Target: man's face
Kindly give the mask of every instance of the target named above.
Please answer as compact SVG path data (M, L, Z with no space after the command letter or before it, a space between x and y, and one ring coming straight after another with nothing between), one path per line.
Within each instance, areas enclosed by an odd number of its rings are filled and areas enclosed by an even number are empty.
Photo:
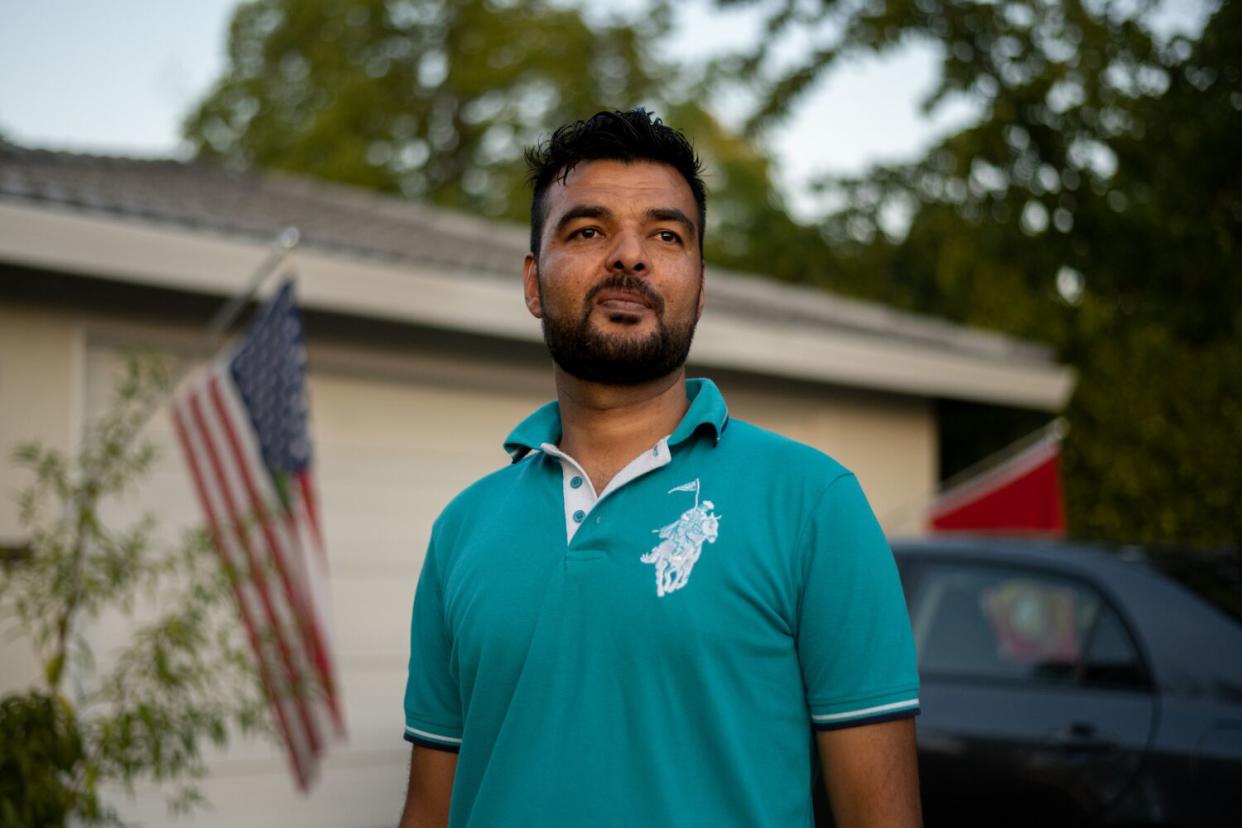
M696 203L687 183L673 167L653 162L592 161L577 165L563 183L555 181L544 196L545 217L540 256L527 255L524 271L526 303L532 315L541 319L548 350L563 371L581 380L611 385L634 385L666 376L684 364L703 304L703 265L699 247Z

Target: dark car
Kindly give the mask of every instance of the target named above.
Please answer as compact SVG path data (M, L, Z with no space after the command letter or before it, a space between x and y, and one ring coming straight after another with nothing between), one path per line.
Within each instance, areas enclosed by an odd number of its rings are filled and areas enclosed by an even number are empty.
M919 655L922 713L917 721L920 770L926 823L930 826L971 824L1008 825L1242 826L1242 622L1236 615L1240 576L1236 558L1202 559L1132 550L1116 552L1064 543L977 538L951 538L895 543Z

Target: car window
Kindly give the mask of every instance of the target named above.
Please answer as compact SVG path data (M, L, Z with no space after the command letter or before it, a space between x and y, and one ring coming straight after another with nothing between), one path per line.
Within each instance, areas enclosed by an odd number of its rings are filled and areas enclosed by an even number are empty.
M924 566L911 612L921 671L924 675L1050 684L1093 683L1113 685L1135 683L1143 674L1141 661L1120 619L1097 591L1077 580L1031 570L964 563L938 562Z
M1118 615L1110 606L1103 605L1090 636L1081 670L1081 680L1087 684L1111 687L1146 688L1149 684L1149 678L1134 641Z

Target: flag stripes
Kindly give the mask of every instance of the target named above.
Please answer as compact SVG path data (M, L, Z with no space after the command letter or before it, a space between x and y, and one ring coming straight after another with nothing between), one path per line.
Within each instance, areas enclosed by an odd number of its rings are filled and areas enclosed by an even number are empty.
M238 440L231 415L221 399L219 375L211 375L207 381L206 394L211 405L223 447L229 451L228 456L209 443L209 458L220 454L233 463L231 467L241 485L239 494L246 494L250 507L248 514L233 504L233 496L227 488L222 489L239 538L251 562L250 573L259 589L273 629L282 631L275 639L285 665L289 686L287 690L297 698L298 715L302 719L311 752L317 754L320 749L320 737L307 700L302 657L311 644L304 630L290 629L295 624L304 628L305 611L299 595L290 582L290 565L255 486L251 470L254 459L246 456ZM265 566L275 571L284 595L274 594L264 573L257 572ZM255 527L261 532L269 557L266 561L257 553L252 531ZM193 401L198 414L200 400L196 397ZM242 525L249 518L249 525Z
M288 513L286 522L291 536L297 539L300 549L310 552L298 556L305 566L306 593L309 599L308 611L313 632L312 643L316 668L324 689L329 712L336 735L343 738L346 732L331 654L333 650L328 620L331 603L327 585L328 578L327 561L318 527L315 511L313 482L309 473L296 474L297 488L302 497L293 499L298 511Z
M288 620L294 609L282 603L268 584L270 566L256 550L256 520L241 508L242 483L235 459L226 454L223 427L216 418L217 412L203 403L208 393L200 381L186 391L184 404L189 410L189 425L206 461L206 483L201 497L205 512L223 516L225 521L217 524L218 550L235 577L241 580L244 592L253 593L254 598L240 604L257 603L259 612L252 612L250 617L260 619L256 639L252 644L257 661L270 675L278 670L284 681L269 681L269 697L278 720L286 720L282 730L299 787L304 790L310 785L318 746L318 738L304 693L300 692L299 671L294 659L291 641L297 635Z
M200 451L190 434L185 422L185 415L180 405L173 405L174 428L183 453L187 460L196 493L206 514L208 531L220 555L242 619L247 638L253 652L257 655L263 652L252 599L247 593L249 589L239 574L249 569L229 553L233 544L226 540L226 534L218 518L213 496L209 495L206 481L197 461ZM257 657L257 668L266 696L273 701L272 706L279 732L286 745L295 744L286 701L280 698L277 685L273 677L269 658ZM286 750L298 788L305 790L309 783L309 774L302 751Z
M317 777L320 758L332 742L344 737L344 721L328 633L327 559L323 549L310 466L308 419L300 325L289 282L260 313L242 345L183 386L172 402L172 420L211 537L230 580L242 623L298 788L307 792Z

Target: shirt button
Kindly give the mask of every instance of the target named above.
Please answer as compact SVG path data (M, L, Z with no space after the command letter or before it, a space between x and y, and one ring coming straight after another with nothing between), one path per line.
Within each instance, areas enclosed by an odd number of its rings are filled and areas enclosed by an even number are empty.
M583 483L583 478L579 476L573 476L570 480L570 484L571 488L576 489L580 488Z
M586 516L586 513L582 510L577 510L572 514L573 520L577 523L582 523Z

